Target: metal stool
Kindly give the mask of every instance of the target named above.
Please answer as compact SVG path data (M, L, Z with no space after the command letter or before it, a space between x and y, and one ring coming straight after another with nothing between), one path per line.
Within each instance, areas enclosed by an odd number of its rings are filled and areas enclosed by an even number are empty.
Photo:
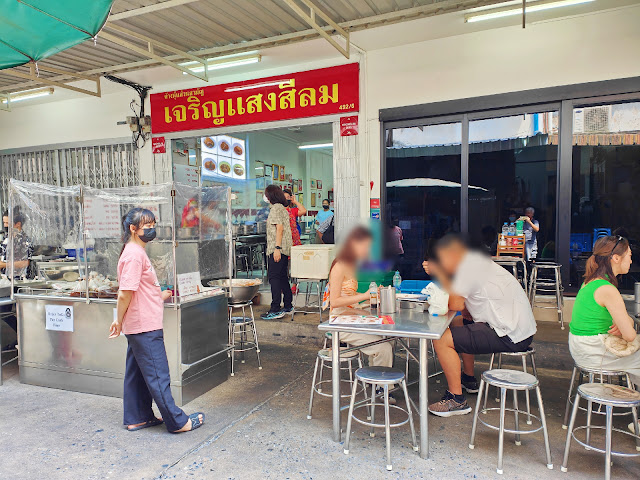
M498 364L497 369L502 369L502 359L503 355L509 357L521 357L523 370L526 373L528 373L527 366L527 358L530 359L533 375L537 379L537 371L535 361L535 349L530 346L527 351L521 352L506 352L498 353ZM532 424L530 412L530 398L529 391L525 389L525 394L527 413L527 419L526 424L531 425ZM489 384L487 382L485 389L485 394L483 408L486 411L489 388ZM492 353L489 368L489 370L493 370L494 366L495 354ZM496 402L500 402L500 398L496 397Z
M566 473L571 440L572 438L579 444L590 450L605 454L605 480L609 480L611 476L611 456L631 457L640 456L640 453L625 453L612 451L612 432L614 431L636 438L636 450L640 441L640 431L638 423L637 409L640 405L640 392L622 386L599 383L589 383L578 386L571 418L568 429L563 462L561 470ZM583 398L590 403L597 403L606 407L606 426L594 426L589 424L574 428L576 416L579 408L579 401ZM635 430L635 435L629 432L612 427L614 407L630 408L633 414ZM577 439L575 432L584 429L588 434L591 429L605 430L605 450L591 446L589 440L583 442Z
M411 431L414 452L419 450L417 443L410 400L408 395L404 372L387 367L371 367L359 368L356 372L356 380L353 384L348 417L346 437L344 448L344 453L349 455L349 446L352 422L353 419L362 424L371 427L371 436L374 436L374 428L385 428L387 466L387 470L392 470L390 428L401 426L409 422ZM372 384L371 401L360 405L355 408L369 408L371 421L362 420L354 415L354 405L357 392L358 380L366 384ZM376 389L379 385L384 389L384 396L385 424L375 424ZM389 386L400 384L405 396L406 410L395 405L389 405ZM390 407L406 413L408 418L400 422L391 425L389 415Z
M474 417L469 448L473 450L478 420L491 429L499 431L497 474L503 474L503 456L504 432L515 434L515 445L521 445L520 435L535 433L542 429L545 444L547 467L553 470L545 414L538 379L532 375L525 372L505 369L488 370L482 374L478 397ZM517 395L518 391L536 390L539 412L539 417L526 413L540 422L540 427L529 430L521 430L519 426L519 415L525 413L518 408L518 400ZM500 408L480 409L485 384L494 386L500 389ZM480 413L500 410L500 417L499 426L491 425L480 418ZM515 430L505 429L505 411L513 412L515 416ZM513 409L506 408L506 400L507 390L513 391Z
M297 288L293 300L293 308L291 314L291 321L293 321L296 312L305 314L318 312L320 316L320 322L322 322L322 294L324 287L325 279L303 279L297 278L293 279L293 283L297 284ZM306 283L305 301L304 305L300 308L297 307L298 296L301 290L300 286L302 283ZM311 299L313 293L310 289L315 287L317 299L317 302L312 302Z
M316 394L326 397L332 397L332 393L324 393L322 388L324 384L330 384L331 380L323 380L323 373L326 363L326 368L333 369L331 350L326 348L327 340L325 336L325 347L318 352L316 359L313 376L310 396L309 409L307 419L312 419L312 412L314 396ZM349 375L349 380L344 379L340 381L350 384L354 383L353 371L353 362L357 361L358 367L362 369L362 363L361 356L359 351L353 351L345 352L340 354L340 365L338 368L342 371L348 371ZM339 398L350 398L349 394L341 394ZM363 385L362 391L366 395L366 390ZM343 368L342 364L347 364Z
M571 407L573 404L574 386L576 382L576 377L578 380L578 385L582 384L585 376L588 376L588 383L596 383L599 378L599 383L606 383L611 384L613 379L618 378L622 378L626 379L627 387L633 389L634 387L630 377L627 372L612 370L592 369L575 364L573 370L566 403L565 414L562 428L567 429ZM590 425L591 421L591 413L605 416L606 412L600 411L592 411L591 402L588 402L588 408L580 407L580 410L588 412L588 420L587 424ZM631 411L614 412L612 416L630 415ZM589 441L589 433L587 430L587 444Z
M532 270L531 279L529 285L529 297L532 310L536 305L536 294L539 293L543 296L550 296L551 293L555 298L555 305L545 301L542 306L538 306L538 308L552 309L556 309L558 313L558 317L561 327L564 331L563 304L563 295L562 297L563 288L561 278L561 265L551 262L538 262L533 265ZM542 272L549 275L539 277Z
M235 376L235 353L241 353L241 363L245 363L245 352L251 350L255 350L257 355L258 367L261 371L260 350L259 343L251 301L239 304L229 304L229 338L231 365L231 376ZM242 317L233 317L233 309L242 309ZM245 308L249 308L251 317L247 317L245 314ZM236 343L236 335L240 336ZM248 338L251 333L251 339ZM235 345L238 344L239 348Z

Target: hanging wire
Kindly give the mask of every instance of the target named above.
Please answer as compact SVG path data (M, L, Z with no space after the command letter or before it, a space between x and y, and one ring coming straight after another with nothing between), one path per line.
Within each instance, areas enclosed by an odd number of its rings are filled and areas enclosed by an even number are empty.
M132 142L137 149L143 148L150 136L150 133L144 133L140 120L145 117L145 100L148 95L148 91L153 87L149 86L143 86L134 82L118 77L111 75L105 74L104 78L115 83L127 86L135 90L138 94L140 99L139 104L135 98L130 103L130 108L137 120L138 126L137 131L132 132Z

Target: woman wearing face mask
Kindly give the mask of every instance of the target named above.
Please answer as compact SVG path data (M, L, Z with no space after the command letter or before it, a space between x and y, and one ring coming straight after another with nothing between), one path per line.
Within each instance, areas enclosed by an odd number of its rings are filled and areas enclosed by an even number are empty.
M111 325L109 338L115 338L124 332L128 343L123 397L124 413L124 423L130 432L165 423L168 432L179 433L196 429L204 423L204 414L198 413L187 416L175 403L171 393L169 369L163 337L163 302L171 296L170 290L162 292L154 270L145 250L146 244L155 238L155 217L151 211L141 208L134 208L123 217L123 244L117 268L118 272L119 288L117 304L117 317ZM163 418L156 418L152 409L152 400L155 402Z
M267 266L268 278L271 289L272 300L270 310L260 317L265 320L271 320L281 318L292 310L293 297L288 275L289 256L291 255L292 238L290 216L285 207L288 203L281 188L276 185L268 185L264 193L264 200L270 204L270 209L267 221ZM284 304L282 308L281 304L282 300Z

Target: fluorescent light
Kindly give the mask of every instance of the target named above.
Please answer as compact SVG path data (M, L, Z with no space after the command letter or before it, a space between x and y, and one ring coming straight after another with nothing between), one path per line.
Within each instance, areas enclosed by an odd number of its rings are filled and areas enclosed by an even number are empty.
M465 22L471 23L474 22L489 20L522 14L522 6L517 7L506 8L479 12L465 16ZM596 0L548 0L532 3L527 3L525 11L526 13L530 13L548 10L563 7L573 6L592 2Z
M261 56L255 51L210 58L206 59L208 70L216 70L251 64L257 63L261 61ZM185 67L195 73L202 73L205 69L203 64L191 60L190 62L181 63L180 65ZM183 74L187 74L184 71Z
M13 103L24 100L46 96L50 95L54 93L54 88L44 88L46 89L29 90L12 93L8 94L11 103ZM7 103L7 99L2 99L2 103Z
M281 85L282 84L291 84L292 80L290 78L285 80L279 80L267 82L264 82L248 85L239 86L226 88L224 91L227 92L239 91L264 87Z
M333 143L323 143L319 144L315 144L301 145L298 148L303 150L310 149L328 148L332 148L333 147Z

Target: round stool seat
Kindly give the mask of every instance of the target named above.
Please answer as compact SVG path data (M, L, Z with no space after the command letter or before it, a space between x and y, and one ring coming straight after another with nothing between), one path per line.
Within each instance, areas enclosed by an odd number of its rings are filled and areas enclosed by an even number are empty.
M355 350L345 352L341 350L340 355L340 361L349 361L355 359L359 356L359 351ZM322 360L332 362L332 353L331 349L323 349L318 351L318 355Z
M636 407L640 406L640 392L618 385L595 383L581 384L578 388L579 395L587 400L606 405L617 407Z
M534 354L536 353L535 348L530 346L526 351L518 352L500 352L501 355L512 356L522 356Z
M482 375L482 379L488 384L500 388L504 388L512 390L531 390L537 387L539 382L537 378L531 374L520 371L505 369L495 369L484 372Z
M623 371L613 370L604 370L599 368L595 368L583 367L576 364L576 367L584 373L593 374L598 376L602 375L602 376L606 377L613 376L611 377L620 376L626 376L627 372Z
M364 367L357 370L355 374L357 379L368 383L380 385L391 384L396 384L402 382L406 376L402 371L388 367L373 366L371 367Z
M252 306L252 301L244 302L240 302L236 303L231 301L229 301L229 307L233 308L233 309Z

